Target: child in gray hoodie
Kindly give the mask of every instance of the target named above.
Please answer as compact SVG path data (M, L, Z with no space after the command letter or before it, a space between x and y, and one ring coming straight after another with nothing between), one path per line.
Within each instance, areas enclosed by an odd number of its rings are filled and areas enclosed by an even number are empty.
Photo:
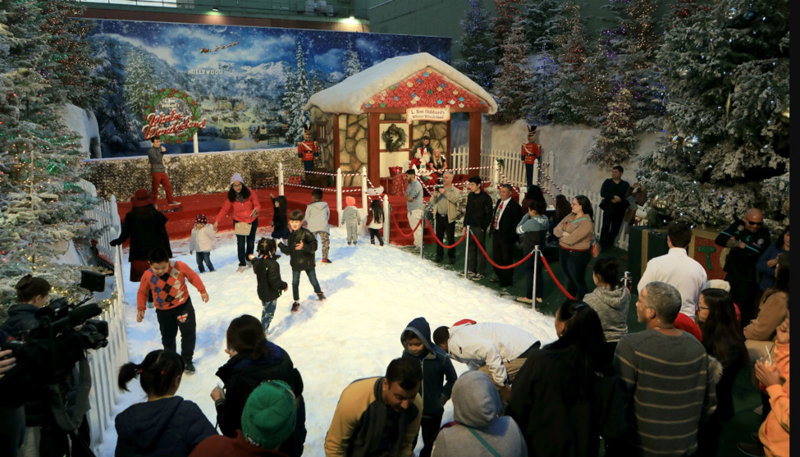
M617 344L622 337L628 333L627 322L627 316L631 298L630 293L626 287L620 285L618 278L619 272L619 261L614 258L602 258L595 261L593 268L593 279L596 287L592 292L585 295L583 301L596 311L600 319L606 343L604 360L610 368L613 359L613 355Z
M315 189L311 191L312 197L312 202L308 204L306 208L304 221L307 225L307 229L313 234L315 238L319 235L322 249L322 263L331 263L328 256L330 244L329 229L329 221L330 211L328 203L322 200L323 193L321 189Z

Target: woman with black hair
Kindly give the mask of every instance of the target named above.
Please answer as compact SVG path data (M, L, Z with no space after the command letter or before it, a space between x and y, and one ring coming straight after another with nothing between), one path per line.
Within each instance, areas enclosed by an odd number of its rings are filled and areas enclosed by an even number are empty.
M184 362L180 355L170 350L158 350L150 351L141 364L128 362L119 369L118 380L119 389L127 391L127 383L138 375L142 389L148 397L146 402L133 404L116 417L115 426L118 436L115 452L115 457L139 456L162 457L177 457L188 456L197 444L209 436L218 434L214 427L195 403L175 395L180 385L184 368Z
M567 300L556 312L555 326L558 340L528 355L512 386L510 398L506 413L514 419L522 430L531 456L598 456L600 435L609 407L613 385L610 378L604 378L599 373L603 367L603 345L605 341L599 317L593 309L584 303Z
M734 415L732 392L733 383L741 368L747 364L748 356L740 326L737 320L732 298L729 293L721 289L704 289L699 295L696 317L702 333L702 343L709 355L717 359L723 366L722 375L716 386L717 408L707 421L701 425L698 435L698 455L716 456L719 438L723 422Z
M227 345L226 352L232 358L215 373L224 382L224 390L216 386L210 394L215 403L219 427L223 434L230 437L236 437L236 431L241 428L241 418L248 396L261 383L268 380L282 380L291 387L297 401L297 416L295 430L285 442L279 447L279 451L293 457L301 455L306 435L302 377L285 350L273 343L266 340L261 321L254 316L243 315L232 320L226 333Z
M242 272L246 269L248 256L254 253L255 241L255 235L258 223L258 214L261 209L258 199L254 193L244 185L242 177L239 173L235 173L231 178L231 183L226 200L216 217L213 226L214 230L218 230L218 223L230 212L234 222L234 229L237 239L237 248L239 264L237 271Z

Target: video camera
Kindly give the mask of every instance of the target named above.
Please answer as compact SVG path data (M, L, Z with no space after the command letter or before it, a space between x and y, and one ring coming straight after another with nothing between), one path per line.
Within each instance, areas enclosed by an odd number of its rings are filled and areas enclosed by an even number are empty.
M434 186L434 191L437 192L438 192L441 187L442 189L443 183L443 178L439 177L441 178L438 178L436 183Z
M36 313L37 324L24 335L19 338L0 342L3 349L11 349L18 363L4 378L17 378L17 383L28 384L48 384L61 382L69 375L75 363L85 357L85 350L105 347L108 343L108 322L92 318L102 313L102 309L95 303L85 303L92 298L91 293L87 298L76 304L69 303L64 297L52 300L49 305L39 309ZM105 288L104 275L91 271L83 270L81 274L80 286L92 292L102 292Z

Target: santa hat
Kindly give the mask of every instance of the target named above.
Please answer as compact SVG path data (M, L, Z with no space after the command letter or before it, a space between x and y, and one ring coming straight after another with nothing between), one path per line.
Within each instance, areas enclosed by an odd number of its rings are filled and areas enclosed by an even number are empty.
M239 182L243 184L243 179L241 175L237 172L233 174L233 175L231 178L230 183L233 184L236 182Z
M207 219L206 215L205 215L201 213L201 214L196 215L195 219L195 223L198 224L208 224Z
M133 207L141 207L149 205L153 203L148 192L144 189L138 189L135 193L133 197L131 198L131 202Z
M346 205L349 206L355 206L355 204L356 202L354 197L352 196L347 196L345 197Z
M461 319L453 324L453 327L457 326L466 325L473 325L477 323L476 321L469 319Z

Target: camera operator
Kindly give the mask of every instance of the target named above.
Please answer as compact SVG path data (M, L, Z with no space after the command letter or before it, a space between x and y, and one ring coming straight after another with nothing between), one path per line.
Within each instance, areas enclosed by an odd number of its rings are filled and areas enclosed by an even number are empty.
M453 185L453 171L444 171L442 174L442 182L435 187L435 191L432 200L434 205L434 209L436 228L435 232L438 239L445 243L445 234L446 236L446 244L451 245L454 243L455 223L458 216L458 207L461 199L460 192ZM444 249L437 242L435 260L437 263L443 261L443 253ZM455 249L452 248L448 250L448 264L454 264L455 258Z
M14 457L18 455L19 449L23 442L25 429L25 419L23 406L7 406L0 404L0 455ZM3 383L3 379L7 373L11 371L16 365L16 359L14 358L10 349L0 350L0 389L5 389L7 386ZM0 330L0 341L5 342L8 336L4 331Z
M31 450L38 451L38 455L44 457L69 455L74 456L92 455L88 445L89 431L85 413L88 408L88 396L91 380L82 346L75 341L76 335L54 335L47 351L26 337L41 324L37 312L47 306L51 285L45 279L26 275L15 285L18 303L9 307L7 320L0 329L6 333L2 341L4 349L12 346L17 365L16 370L5 373L0 382L2 393L2 406L14 412L2 417L15 421L19 420L18 409L24 408L25 438L25 453L30 456ZM51 373L43 372L43 367L64 375L51 380ZM23 360L16 350L25 346L25 357L37 360Z

